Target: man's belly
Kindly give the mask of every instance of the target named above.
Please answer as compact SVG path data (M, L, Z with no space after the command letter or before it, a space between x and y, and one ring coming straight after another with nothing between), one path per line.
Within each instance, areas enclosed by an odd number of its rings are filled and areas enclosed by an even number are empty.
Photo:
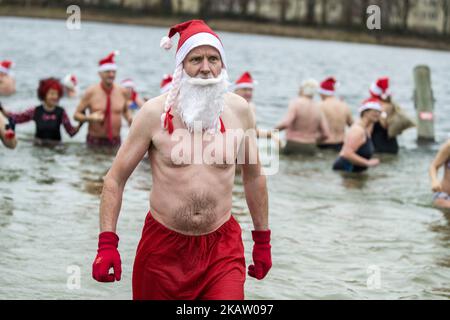
M225 198L221 198L216 194L205 192L191 192L181 195L177 195L173 194L169 196L171 198L162 197L152 190L150 197L150 206L153 217L159 222L168 228L181 234L198 236L211 233L220 228L226 222L231 218L231 193L229 196L229 201Z

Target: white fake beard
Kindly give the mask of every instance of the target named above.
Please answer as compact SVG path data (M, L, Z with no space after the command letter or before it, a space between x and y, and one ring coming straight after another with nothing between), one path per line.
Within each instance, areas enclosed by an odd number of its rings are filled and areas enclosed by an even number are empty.
M196 123L195 129L200 128L204 131L208 131L215 134L220 128L220 122L219 118L223 111L225 103L224 98L229 86L227 71L223 68L221 74L216 78L203 79L199 77L191 78L183 69L183 76L181 80L180 89L178 98L177 111L186 126L190 132L194 132L194 124Z

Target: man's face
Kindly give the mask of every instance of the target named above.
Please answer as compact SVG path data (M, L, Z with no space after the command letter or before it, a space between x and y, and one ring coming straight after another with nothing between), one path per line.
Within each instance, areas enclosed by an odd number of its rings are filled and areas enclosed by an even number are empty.
M247 102L251 102L253 97L253 89L251 88L240 88L235 91L236 94L244 98Z
M193 78L197 77L205 79L212 78L216 78L220 75L223 65L219 51L213 47L205 45L193 49L186 57L183 62L183 67L185 71L189 76Z
M116 75L116 71L115 71L109 70L111 71L107 71L99 72L100 77L102 82L107 85L110 86L112 86L114 82Z

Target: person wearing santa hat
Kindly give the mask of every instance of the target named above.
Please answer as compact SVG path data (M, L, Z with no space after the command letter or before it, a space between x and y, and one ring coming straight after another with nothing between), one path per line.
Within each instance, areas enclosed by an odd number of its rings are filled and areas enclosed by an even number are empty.
M141 108L143 106L144 102L135 90L136 86L133 80L129 78L128 78L121 81L121 86L126 89L125 90L127 99L127 105L130 110L137 110Z
M254 104L253 103L253 94L255 83L250 73L249 72L245 72L239 77L241 78L237 79L233 87L234 93L244 98L249 104L255 114L256 114L256 108Z
M286 136L287 142L281 151L286 155L298 155L315 156L318 150L317 144L329 137L329 132L328 125L324 116L318 106L314 101L314 95L317 93L318 85L317 81L310 79L303 82L300 88L299 96L290 102L287 114L281 122L275 129L281 131L286 130Z
M172 85L172 79L173 81L172 75L168 74L165 74L162 79L160 85L160 94L164 94L168 92L171 89Z
M64 95L70 98L74 98L77 97L78 93L78 82L77 77L73 74L67 74L63 79L61 82L63 86L64 90Z
M244 72L236 81L232 87L234 93L242 97L248 102L250 107L254 114L255 119L256 117L256 107L253 101L253 97L254 89L256 82L253 78L249 72ZM280 141L273 135L271 131L265 130L256 127L257 137L260 138L265 138L274 139L276 143L280 144Z
M115 51L99 61L98 68L98 72L100 79L100 83L92 85L87 89L76 110L74 117L77 121L89 123L87 139L87 143L89 147L105 146L114 148L120 146L121 142L121 137L120 135L122 119L123 116L131 126L132 118L132 114L128 107L127 102L126 90L115 83L117 66L115 60L115 56L119 53ZM85 111L89 111L88 115Z
M61 143L62 138L61 136L60 127L63 126L68 134L72 137L77 134L82 124L74 127L71 123L64 108L60 107L58 104L63 94L63 88L59 80L55 78L48 78L40 80L37 94L41 104L21 112L6 112L11 124L21 124L34 121L36 125L36 129L34 143L37 145L48 145L52 146Z
M241 227L232 215L232 191L234 183L235 164L238 154L236 147L242 146L244 159L255 157L255 162L243 162L243 177L247 201L253 221L253 263L248 269L249 276L261 280L267 275L272 264L268 212L268 197L265 177L262 173L255 136L235 139L235 133L255 129L255 120L247 102L242 98L228 91L226 55L221 40L203 20L192 20L171 27L168 37L163 38L161 46L170 50L170 40L176 33L180 34L171 89L166 93L146 102L134 120L127 139L119 150L111 168L104 179L103 195L100 207L100 230L98 252L93 264L93 278L101 282L113 282L121 279L121 261L118 249L119 238L116 231L122 196L127 179L147 152L152 170L152 189L150 195L150 210L146 217L141 240L138 246L133 269L133 298L138 300L147 299L204 299L243 299L246 269ZM203 159L193 161L192 149L215 146L219 148L203 154ZM225 143L232 135L233 143ZM111 267L115 273L108 273Z
M447 211L450 209L450 140L448 140L440 149L438 153L435 158L431 164L429 169L429 173L431 180L431 188L434 194L433 197L433 206L439 209ZM442 180L439 180L438 174L440 167L444 167L444 175Z
M389 86L390 79L387 77L379 78L379 79L371 85L369 91L372 97L379 99L382 107L382 115L379 121L374 124L372 134L372 138L376 152L379 153L394 154L398 154L399 150L398 142L396 137L389 137L388 130L389 129L388 118L394 113L394 106L391 100L391 94Z
M15 93L16 91L16 85L14 77L12 77L11 72L11 70L13 66L14 65L12 61L8 60L2 60L4 61L0 61L0 96L9 96Z
M15 128L14 123L9 119L8 118L0 102L0 139L3 145L8 148L10 149L14 149L17 145L17 141L14 130Z
M353 124L353 116L350 107L340 99L336 97L336 86L337 82L335 78L329 77L322 82L320 86L319 92L322 100L319 104L319 108L323 113L328 123L330 131L329 137L319 145L319 148L323 150L330 150L340 152L342 148L345 136L345 131L347 127L351 127Z
M339 157L335 162L332 169L336 171L341 171L349 173L361 173L372 167L378 166L380 163L379 159L373 159L374 152L374 148L370 134L370 131L374 124L379 120L382 110L380 100L376 98L372 98L365 100L359 109L360 116L360 120L354 123L348 132L345 139L344 144Z

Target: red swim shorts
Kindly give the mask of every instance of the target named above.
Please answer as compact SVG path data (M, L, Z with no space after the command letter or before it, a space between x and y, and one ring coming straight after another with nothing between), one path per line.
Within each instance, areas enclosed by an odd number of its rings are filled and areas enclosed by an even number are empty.
M180 234L167 228L155 220L149 211L146 219L141 240L138 246L133 269L133 300L244 300L244 285L246 274L245 258L240 226L233 217L217 230L209 234L201 236L189 236Z

